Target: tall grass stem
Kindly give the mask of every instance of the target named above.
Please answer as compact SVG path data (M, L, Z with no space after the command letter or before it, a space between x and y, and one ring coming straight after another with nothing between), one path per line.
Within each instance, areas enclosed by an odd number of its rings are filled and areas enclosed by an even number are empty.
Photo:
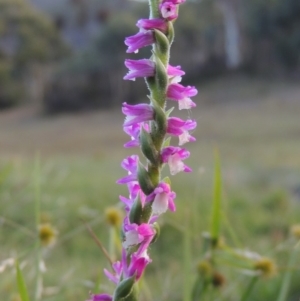
M295 266L297 259L300 247L299 242L292 250L289 257L288 266L286 271L283 277L283 279L281 283L280 291L279 292L277 301L286 301L287 299L288 292L292 278L292 268Z
M23 274L19 266L19 265L18 261L15 262L16 270L16 276L18 289L20 297L22 301L30 301L28 294L26 285L24 279Z
M241 299L241 301L246 301L250 300L249 298L253 290L253 289L259 278L258 276L254 276L250 281L247 288L246 289Z
M211 227L211 238L213 243L217 243L217 242L219 238L221 219L221 193L222 187L221 172L221 168L219 155L218 150L215 150L215 160L214 179L213 200L212 218Z
M35 301L37 301L41 300L42 292L42 276L40 268L41 258L41 243L39 237L40 215L40 209L41 189L41 185L40 162L40 158L39 154L37 154L35 159L34 170L34 177L33 181L34 187L34 193L35 215L35 224L37 237L36 240L36 247L37 245L36 254L36 280L35 285L36 283L35 294Z

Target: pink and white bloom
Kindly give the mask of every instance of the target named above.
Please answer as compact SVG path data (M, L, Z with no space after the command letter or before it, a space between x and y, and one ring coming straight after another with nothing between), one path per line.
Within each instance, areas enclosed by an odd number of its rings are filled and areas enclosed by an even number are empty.
M185 87L181 85L176 83L173 83L168 86L167 95L168 98L175 101L178 101L179 110L186 109L190 109L194 107L196 107L196 104L189 98L198 94L197 88L189 86Z
M164 148L161 153L162 162L164 163L168 163L170 170L170 175L174 175L182 171L187 172L192 172L191 168L184 164L184 163L181 161L186 159L190 156L190 152L183 148L170 146L165 148Z
M152 106L148 104L144 104L130 105L126 103L123 103L122 111L126 116L124 124L124 127L130 126L139 123L147 121L153 120L154 114L154 110Z
M137 174L139 159L138 155L131 155L123 160L121 164L122 168L123 168L128 171L128 176L122 178L117 181L118 184L126 184L133 181L137 181Z
M135 60L127 59L125 61L125 65L129 70L129 71L124 77L125 80L134 80L139 77L153 77L155 74L155 64L152 60L148 59Z
M151 31L142 31L144 32L140 32L135 35L128 37L125 40L125 44L128 46L127 53L137 53L139 49L153 44L155 42L154 33Z
M178 17L177 10L177 5L172 3L168 1L161 4L160 5L160 11L163 18L169 21L171 21L177 18Z
M161 31L165 33L167 30L167 22L163 19L159 19L159 18L157 19L141 19L137 22L136 26L142 31L151 30L156 29Z
M144 223L140 225L134 224L128 224L124 226L125 234L125 240L123 243L123 247L126 249L130 248L129 247L137 245L143 242L148 245L145 247L147 248L155 234L155 229L154 231L153 227L149 224Z
M153 214L158 215L165 213L168 209L173 212L177 209L176 208L174 201L176 195L171 189L169 184L162 182L154 189L154 190L148 197L147 195L146 201L151 201L153 200L152 208L153 212Z
M196 141L195 137L191 136L188 131L195 129L197 125L196 121L191 120L189 119L185 121L179 118L175 117L169 117L167 123L167 133L179 137L179 145L182 145L188 142L191 142Z
M130 264L129 264L127 272L129 277L131 277L134 275L136 275L136 280L140 279L146 267L151 261L146 251L144 251L142 255L141 253L139 256L135 253L132 254Z
M173 66L169 65L167 69L168 77L169 75L169 80L170 84L175 83L177 83L181 81L182 80L182 76L186 73L182 70L181 71L181 66Z

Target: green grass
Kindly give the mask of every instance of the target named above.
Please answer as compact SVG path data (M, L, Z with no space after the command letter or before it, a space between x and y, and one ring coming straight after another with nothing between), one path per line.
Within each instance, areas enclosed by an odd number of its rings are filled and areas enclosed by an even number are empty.
M196 265L202 256L202 232L210 230L212 201L213 197L214 149L218 147L222 164L223 186L223 210L227 219L221 223L221 233L231 245L241 246L279 260L280 273L284 271L288 261L288 252L283 248L275 257L274 248L287 239L290 225L299 223L300 203L293 191L300 185L300 90L296 85L230 79L207 84L201 88L197 109L189 114L199 122L195 134L197 142L186 146L191 152L191 157L187 162L195 171L190 174L179 174L172 178L173 189L177 194L177 213L167 213L160 221L162 231L159 239L151 248L153 263L149 266L145 279L150 290L142 295L142 300L182 300L183 270L189 270L183 258L183 248L185 236L185 225L189 225L190 238L185 243L192 255L190 280L196 278ZM108 292L114 287L102 276L103 267L108 267L106 260L82 223L82 219L88 221L104 245L109 246L108 227L103 218L105 208L119 203L118 196L126 193L126 188L114 183L125 174L120 167L121 159L137 150L125 150L121 147L127 138L122 132L123 117L118 111L59 116L53 118L36 115L30 108L0 113L0 216L0 261L10 257L18 257L30 296L34 296L35 282L35 261L33 249L35 244L35 199L34 166L36 154L40 154L40 208L42 220L51 222L59 232L56 245L44 251L43 256L47 269L43 276L45 291L42 301L84 301L101 275L101 290ZM236 271L224 270L228 283L220 290L220 294L229 301L239 300L241 289L250 280ZM254 289L256 301L274 301L281 279L278 275L271 281L261 280ZM0 276L0 294L2 300L10 300L18 292L14 268L7 268ZM290 296L300 296L297 280L298 270L291 283Z

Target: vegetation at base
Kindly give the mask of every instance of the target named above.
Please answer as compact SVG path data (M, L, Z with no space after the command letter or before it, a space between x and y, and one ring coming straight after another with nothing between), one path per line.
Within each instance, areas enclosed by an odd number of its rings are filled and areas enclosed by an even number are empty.
M266 87L251 85L249 79L243 84L235 81L231 87L228 81L218 82L202 88L202 98L206 99L230 97L231 101L225 104L216 100L210 105L202 105L193 114L199 117L200 131L196 132L197 142L191 146L192 157L187 162L194 170L192 174L171 178L177 193L177 213L167 213L162 221L160 238L151 248L153 263L146 272L143 289L143 300L182 300L183 283L182 270L188 271L194 284L199 269L210 272L210 267L202 263L199 267L198 262L203 260L203 232L210 230L214 165L213 149L217 144L222 162L223 193L222 198L222 225L220 235L226 244L238 249L244 247L274 260L277 266L277 275L270 279L258 279L251 292L257 301L277 301L283 279L286 284L281 294L285 297L287 291L287 301L294 301L299 295L299 266L293 263L294 258L290 254L299 236L297 227L293 227L294 238L290 235L289 228L299 222L300 207L299 194L300 163L299 159L300 141L294 138L298 131L300 106L297 97L299 89L276 90L280 84L273 85L270 93ZM47 269L42 275L44 288L42 301L63 301L86 300L90 291L100 287L99 291L110 292L110 284L103 274L103 268L110 267L102 252L91 237L82 221L88 222L108 251L110 240L107 229L111 226L107 220L107 208L119 204L118 196L125 193L125 188L116 184L116 180L124 175L120 165L121 159L128 153L121 147L128 137L118 133L124 118L114 112L99 112L82 116L71 116L47 120L39 118L28 120L6 121L3 112L0 121L0 134L2 138L0 173L0 262L17 253L30 297L35 293L35 254L33 247L36 240L34 167L35 163L35 153L31 147L42 147L36 142L44 137L41 154L39 176L41 197L40 222L52 225L57 231L55 244L43 249L42 256ZM214 301L221 297L226 301L239 300L247 288L252 286L248 275L241 275L239 269L232 269L232 257L222 257L223 263L231 263L214 274L214 284L219 284ZM0 294L3 299L11 301L17 293L14 267L8 267L0 276ZM235 102L231 95L236 95L242 86L244 95L256 90L263 91L251 102ZM268 261L257 262L257 267L269 267ZM107 128L111 129L108 141ZM189 258L183 258L184 251ZM299 263L299 251L296 258ZM187 224L189 231L184 231Z

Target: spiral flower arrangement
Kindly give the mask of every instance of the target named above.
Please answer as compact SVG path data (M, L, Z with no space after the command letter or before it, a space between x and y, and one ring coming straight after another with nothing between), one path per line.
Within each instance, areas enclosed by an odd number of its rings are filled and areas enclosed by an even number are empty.
M190 119L186 120L170 116L172 110L166 110L166 100L177 102L179 110L190 109L197 105L190 98L198 93L195 87L180 85L181 77L186 73L178 66L171 66L169 62L171 45L174 39L174 33L173 22L178 18L178 7L186 0L149 0L150 8L150 18L137 21L138 33L125 39L125 43L128 47L127 53L136 53L140 48L152 45L152 55L150 59L130 60L125 60L125 65L129 70L124 79L133 81L137 78L145 78L149 93L149 103L143 103L135 105L123 104L122 111L126 117L123 127L125 132L132 139L123 146L127 148L140 147L145 159L144 165L138 155L132 155L123 160L121 166L128 172L127 176L120 179L116 183L128 185L129 197L120 196L120 200L124 203L126 215L122 225L122 253L121 260L112 264L113 273L104 269L106 277L117 285L113 295L103 294L93 294L88 301L133 301L138 299L137 284L147 266L151 261L148 251L149 245L156 240L159 233L159 228L156 222L159 216L168 210L176 211L175 201L176 194L171 190L171 183L168 177L161 179L161 169L167 164L170 170L170 174L174 175L181 171L190 172L191 168L182 162L190 156L190 152L181 146L196 139L189 133L196 128L196 121ZM179 137L178 146L170 146L170 136Z

